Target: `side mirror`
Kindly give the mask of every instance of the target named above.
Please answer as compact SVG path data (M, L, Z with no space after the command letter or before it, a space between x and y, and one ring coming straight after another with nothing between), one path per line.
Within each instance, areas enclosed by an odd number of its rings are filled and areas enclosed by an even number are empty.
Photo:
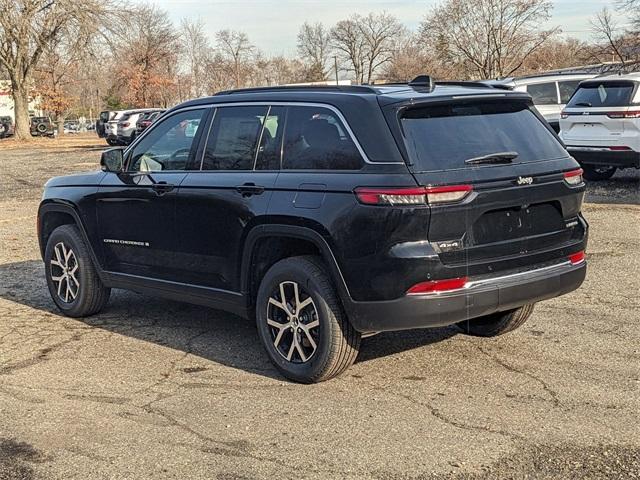
M118 173L123 170L123 148L117 147L118 148L113 148L103 151L100 162L101 169L106 172L113 172Z

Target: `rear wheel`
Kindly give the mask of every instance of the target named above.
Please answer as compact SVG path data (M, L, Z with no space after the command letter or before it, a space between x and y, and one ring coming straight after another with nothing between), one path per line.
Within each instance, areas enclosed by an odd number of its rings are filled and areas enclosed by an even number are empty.
M359 350L361 336L352 326L347 319L331 281L321 260L313 256L300 256L281 260L271 267L260 284L256 304L256 318L259 335L270 359L280 372L289 379L304 383L320 382L339 375L355 361Z
M100 311L107 302L110 294L110 289L104 286L98 276L86 246L76 226L72 225L64 225L55 229L49 237L45 252L45 262L46 278L50 294L56 305L65 315L73 317L81 317L91 315Z
M524 324L531 315L534 308L534 304L530 304L516 309L503 312L499 312L485 316L457 323L457 325L464 333L475 336L488 337L498 336L514 330Z
M583 175L586 180L593 181L605 180L610 178L616 173L617 167L609 166L582 165Z

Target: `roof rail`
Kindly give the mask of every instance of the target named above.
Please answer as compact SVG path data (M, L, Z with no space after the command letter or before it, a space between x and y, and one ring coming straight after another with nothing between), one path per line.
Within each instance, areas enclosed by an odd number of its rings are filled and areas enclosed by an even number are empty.
M449 85L454 86L461 86L481 88L493 88L496 86L492 85L485 84L479 81L462 81L455 80L451 81L436 81L435 84L437 85L441 85L445 86Z
M294 91L298 90L305 91L325 91L361 93L380 93L374 87L363 85L285 85L281 86L253 87L229 90L218 92L213 96L247 93L263 93L283 91Z

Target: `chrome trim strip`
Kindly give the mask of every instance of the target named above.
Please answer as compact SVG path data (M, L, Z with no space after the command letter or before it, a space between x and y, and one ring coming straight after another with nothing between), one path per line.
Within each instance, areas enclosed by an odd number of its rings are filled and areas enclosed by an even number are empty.
M535 275L539 273L546 272L552 270L560 270L567 266L571 266L571 261L567 260L564 262L536 269L529 270L512 274L506 275L468 282L463 289L467 289L482 286L491 285L497 283L501 283L504 281L508 282L523 276Z

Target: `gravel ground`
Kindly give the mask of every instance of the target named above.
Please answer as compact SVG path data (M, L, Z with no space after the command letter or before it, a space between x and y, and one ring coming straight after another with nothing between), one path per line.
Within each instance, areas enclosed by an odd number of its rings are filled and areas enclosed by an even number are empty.
M0 479L177 478L181 479L362 478L395 479L605 479L640 478L640 335L637 326L640 315L640 184L637 172L619 172L609 181L589 186L585 214L591 224L588 279L579 291L538 305L533 317L520 330L496 339L471 339L450 328L382 334L365 340L358 362L340 378L318 385L304 386L284 381L270 365L251 322L210 309L117 291L102 314L82 320L59 316L47 293L35 235L35 216L43 182L51 176L95 168L103 144L90 135L24 145L0 141Z

